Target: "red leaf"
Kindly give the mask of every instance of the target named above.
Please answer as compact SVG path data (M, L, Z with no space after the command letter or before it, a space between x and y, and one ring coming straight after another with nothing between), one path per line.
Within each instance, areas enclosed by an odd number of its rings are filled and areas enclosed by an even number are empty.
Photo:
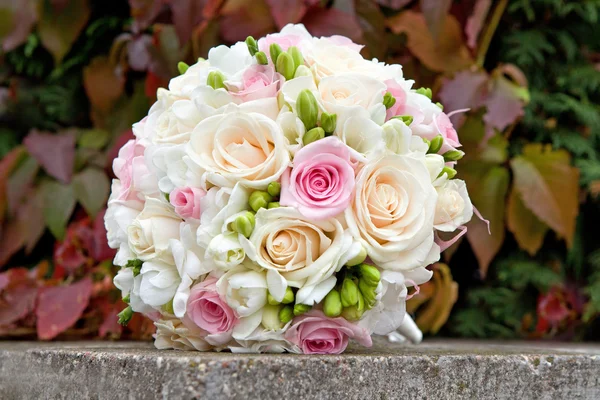
M41 289L38 298L38 304L36 312L37 320L37 330L38 338L44 340L48 340L53 338L70 327L74 325L81 316L88 304L92 290L92 283L91 278L87 277L72 285L62 286L46 287Z
M308 31L314 36L324 36L341 35L346 36L356 42L360 40L362 36L362 29L355 15L333 8L329 9L313 8L307 12L302 21L305 25Z
M478 0L474 7L473 13L468 17L465 28L465 32L467 39L467 45L472 49L476 48L477 44L477 40L480 32L482 28L490 8L491 4L491 0Z
M487 107L487 111L483 118L488 128L488 133L492 133L494 128L501 132L514 122L524 114L524 101L521 94L522 88L502 76L498 76L493 82L489 95L485 101Z
M400 9L409 4L409 3L414 0L377 0L377 3L382 6L390 8L396 10Z
M428 28L435 40L437 40L442 29L452 2L452 0L420 0L420 5L422 13L427 23Z
M33 27L38 18L38 16L36 4L37 2L29 0L8 1L9 6L8 11L10 21L3 20L4 23L11 23L7 30L9 31L6 36L0 36L2 40L2 44L1 46L4 52L8 52L16 48L25 42ZM4 26L1 33L6 33Z
M132 30L135 33L142 31L148 27L160 13L164 6L164 2L160 0L129 0L129 5L131 10L130 13L133 18Z
M455 74L453 78L445 81L439 93L440 100L444 106L444 111L447 113L457 110L468 108L475 109L481 106L486 89L486 84L489 78L486 72L479 71L464 70ZM455 127L459 128L465 116L460 114L456 114L450 117Z
M194 27L202 21L202 13L204 7L201 2L193 0L175 0L170 3L173 24L175 28L179 42L182 45L186 43L190 38Z
M273 17L278 28L281 29L288 23L298 23L306 13L307 7L303 0L265 0L270 7L271 14Z
M17 321L25 317L33 311L38 290L33 279L29 275L29 271L25 268L15 268L0 274L0 326L8 325Z
M260 37L274 30L274 23L269 11L269 7L265 4L264 0L240 0L233 2L226 2L222 10L222 17L220 27L220 31L221 35L225 41L230 42L243 41L248 36Z
M23 141L28 151L38 162L45 169L48 174L64 183L69 183L72 176L75 157L75 144L76 138L74 132L68 131L61 134L53 134L41 132L33 129Z
M3 157L0 161L0 226L3 220L5 212L7 197L7 181L13 170L18 164L22 157L26 153L24 147L20 146L11 151Z

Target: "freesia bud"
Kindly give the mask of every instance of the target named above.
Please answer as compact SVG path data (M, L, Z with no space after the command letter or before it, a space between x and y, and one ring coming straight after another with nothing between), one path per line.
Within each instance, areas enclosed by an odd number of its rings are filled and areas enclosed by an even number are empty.
M261 191L254 191L249 198L249 204L251 208L255 211L257 211L261 208L267 208L269 202L270 202L274 199L267 192Z
M387 109L391 108L396 102L396 100L390 92L386 92L383 99L383 103L386 108Z
M267 209L277 208L280 207L280 203L278 202L270 202L269 204L268 202Z
M292 320L292 319L295 314L295 308L290 305L283 307L279 312L279 320L284 324L285 324Z
M286 291L283 300L282 299L282 304L288 304L292 303L295 299L294 293L291 287L287 286Z
M281 188L281 184L279 182L275 181L268 184L267 190L268 194L274 197L276 197L280 195Z
M366 309L371 309L375 305L376 301L376 286L372 286L365 282L365 280L361 278L359 281L359 289L364 299Z
M267 303L270 305L278 305L281 303L275 299L270 293L269 291L267 294Z
M436 104L442 111L444 110L444 106L439 102L436 103Z
M323 311L326 316L331 317L336 317L340 315L342 311L342 305L340 293L337 290L333 289L327 295L324 300L323 305Z
M441 135L437 135L439 136L434 137L430 142L429 148L427 152L429 154L436 154L441 148L443 144L443 138Z
M244 237L249 238L254 228L255 222L255 218L253 214L248 212L243 215L239 215L234 221L232 225L233 231L242 234Z
M282 52L282 48L276 43L272 43L269 48L270 56L273 63L275 64L278 58L279 54L283 53Z
M292 57L289 53L283 52L279 54L279 55L276 61L276 71L283 75L286 80L291 80L294 76L295 68L294 61Z
M450 150L443 154L444 159L446 162L451 161L457 161L461 159L464 155L465 153L459 150Z
M302 65L304 65L304 60L302 54L299 49L295 46L290 46L287 51L292 57L292 58L294 62L295 69Z
M123 298L122 297L122 301L128 304L130 303L130 294L129 294Z
M293 312L294 316L298 316L303 314L309 311L312 307L308 305L304 304L295 304L293 308Z
M252 56L253 56L259 51L257 42L252 36L248 36L245 41L246 44L251 55Z
M141 260L137 259L128 260L128 261L126 265L126 268L131 268L133 272L134 277L138 276L140 273L143 262Z
M423 95L429 98L430 100L432 97L432 92L430 88L423 88L423 87L416 90L416 93Z
M178 70L180 74L185 74L189 67L185 62L180 61L177 65Z
M303 76L312 76L312 73L308 67L304 65L301 65L297 67L296 70L294 74L294 78L297 78Z
M127 325L131 319L133 315L133 311L131 307L132 306L128 306L119 313L118 314L118 323L123 326Z
M347 307L357 304L358 300L358 295L359 291L358 287L354 281L349 278L345 278L342 285L341 295L340 293L341 298L342 306Z
M342 312L342 316L346 319L351 321L355 321L360 319L364 313L365 309L365 301L362 295L359 290L358 295L358 300L356 304L349 307L345 307Z
M161 308L163 311L169 314L174 314L173 303L173 299L170 300L170 301L162 305Z
M262 320L262 324L265 329L270 330L278 330L282 328L282 322L279 317L280 311L280 306L276 305L266 305L263 307Z
M298 118L304 123L306 130L310 130L316 126L318 115L318 106L317 101L311 91L307 89L303 89L300 93L297 100L296 106L297 110Z
M429 147L431 143L428 139L424 138L421 138L423 142L424 143L426 144L428 148L429 148Z
M394 119L398 119L402 121L408 126L413 122L413 117L409 115L405 115L401 116L395 116L391 118Z
M353 258L346 263L347 267L352 267L360 264L364 262L367 256L367 252L365 248L361 246L361 250L358 255Z
M442 170L438 176L439 177L443 176L445 173L448 177L448 179L452 179L456 176L457 172L455 169L445 166L444 166Z
M268 59L265 53L261 51L260 51L255 54L255 57L257 61L260 65L267 65L268 63Z
M221 88L225 88L224 82L225 78L225 76L219 71L211 71L208 75L207 81L207 85L211 87L216 90Z
M305 146L316 141L324 138L325 137L325 133L324 129L320 127L317 127L310 130L304 134L303 139L303 143Z
M374 266L367 264L362 263L359 267L360 273L361 278L370 286L376 287L381 279L381 275L379 270Z
M321 127L326 132L324 133L330 134L334 132L336 128L337 120L337 114L332 114L325 112L323 112L321 116Z

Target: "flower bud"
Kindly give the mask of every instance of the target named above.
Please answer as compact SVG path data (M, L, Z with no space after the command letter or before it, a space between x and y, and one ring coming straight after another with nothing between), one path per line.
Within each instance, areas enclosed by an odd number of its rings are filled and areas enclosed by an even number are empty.
M365 281L369 285L375 287L377 286L381 278L380 271L374 266L367 264L362 263L359 267L361 279Z
M296 107L297 111L298 118L304 123L306 130L310 130L316 126L318 115L318 106L317 101L311 91L307 89L303 89L300 93L297 99Z
M358 296L359 290L357 284L353 280L349 278L345 278L343 282L340 296L341 296L342 307L348 307L357 304L358 300Z
M131 303L130 302L130 294L128 294L128 295L122 298L122 301L127 304Z
M464 155L465 153L459 150L450 150L443 154L444 159L446 162L453 161L457 161L461 159Z
M295 298L294 293L291 287L287 286L286 291L284 297L282 301L282 304L290 304L290 303L294 302Z
M326 316L331 317L336 317L340 315L342 311L342 305L340 293L337 290L333 289L327 295L324 300L323 305L323 311Z
M303 143L305 146L316 141L324 138L325 137L325 133L324 129L320 127L317 127L310 130L303 135Z
M353 258L346 263L346 266L351 267L358 265L364 262L367 256L367 252L365 248L361 246L361 250L358 255Z
M281 184L279 182L275 181L272 182L268 184L267 190L268 194L274 197L276 197L280 195L281 188Z
M232 230L243 235L244 237L249 238L254 228L255 222L255 218L253 214L248 212L243 215L239 215L234 221L232 225Z
M308 67L304 65L301 65L297 67L295 72L294 74L294 78L296 78L304 76L312 76L312 72L311 71Z
M423 95L429 98L430 100L432 97L432 92L430 88L425 88L423 87L416 90L416 93Z
M170 300L170 301L166 303L161 306L162 311L163 311L169 314L174 314L173 303L173 299Z
M309 311L312 307L308 305L304 304L295 304L293 308L293 312L294 316L298 316L303 314Z
M282 52L282 48L276 43L272 43L269 48L270 56L273 63L275 64L278 58L279 54L283 53Z
M189 67L185 62L180 61L177 65L178 70L180 74L185 74Z
M434 137L430 142L429 148L427 152L429 154L436 154L441 148L443 144L443 138L441 135L437 135L439 136Z
M321 127L326 132L324 133L330 134L334 132L336 128L337 120L337 114L332 114L325 112L323 112L321 116Z
M365 309L365 301L362 295L359 290L358 295L358 300L356 304L352 306L344 308L342 312L342 316L346 319L351 321L355 321L360 319L364 313Z
M277 208L280 207L280 203L278 202L269 202L267 206L267 209Z
M361 293L364 299L366 309L371 309L375 305L376 301L376 286L372 286L365 282L365 280L361 278L358 286Z
M274 199L266 192L262 191L254 191L249 198L249 204L251 208L255 211L257 211L261 208L265 208L269 205L267 204Z
M224 82L225 78L223 74L219 71L211 71L208 75L207 81L207 85L211 87L216 90L221 88L225 88Z
M386 108L387 109L391 108L396 102L396 100L390 92L386 92L383 99L383 104Z
M268 59L265 53L261 51L260 51L255 54L255 57L257 61L260 65L267 65L268 63Z
M421 138L423 142L424 143L426 144L428 148L429 148L429 147L431 143L428 139L424 138Z
M119 313L118 314L118 323L123 326L127 325L131 319L133 315L133 311L131 307L132 306L128 306Z
M133 276L135 277L139 275L140 273L143 262L141 260L137 259L128 260L128 261L126 265L126 268L131 268L133 272Z
M270 293L269 291L267 294L267 303L270 305L278 305L281 303L275 299Z
M445 174L447 175L448 179L452 179L456 176L457 172L455 169L445 166L444 166L442 170L438 176L439 177L443 176Z
M292 58L294 62L295 69L302 65L304 65L304 60L302 54L299 49L295 46L290 46L287 51L292 57Z
M263 307L262 320L262 324L265 329L270 330L278 330L282 328L282 322L279 316L281 307L277 305L266 305Z
M292 320L292 319L295 314L295 308L290 305L283 307L279 312L279 320L284 324L285 324Z
M245 41L246 44L251 55L252 56L253 56L259 51L257 42L252 36L248 36Z
M442 111L444 110L444 106L439 102L436 102L436 104Z
M395 116L391 118L394 119L398 119L405 123L405 125L409 126L413 121L413 117L409 115L404 115L402 116Z
M279 54L279 55L276 61L276 71L283 75L286 80L291 80L294 76L295 68L294 61L292 57L289 53L283 52Z

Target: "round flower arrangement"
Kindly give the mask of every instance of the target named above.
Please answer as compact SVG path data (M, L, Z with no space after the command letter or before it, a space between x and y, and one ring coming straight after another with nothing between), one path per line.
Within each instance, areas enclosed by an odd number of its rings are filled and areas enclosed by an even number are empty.
M118 315L125 324L134 312L144 313L156 323L156 348L249 352L342 353L350 340L370 347L372 334L385 335L397 330L416 341L420 334L405 310L407 288L427 282L433 274L426 267L438 260L447 243L438 238L438 232L463 232L474 211L463 181L455 179L454 164L463 156L457 134L440 104L432 103L430 89L412 89L413 81L403 79L401 66L362 58L359 46L343 36L313 38L302 25L287 25L280 33L214 48L194 65L179 64L181 75L171 80L168 90L160 89L147 117L132 127L136 138L125 145L114 162L115 178L105 220L110 246L118 250L114 263L122 267L114 281L129 306Z

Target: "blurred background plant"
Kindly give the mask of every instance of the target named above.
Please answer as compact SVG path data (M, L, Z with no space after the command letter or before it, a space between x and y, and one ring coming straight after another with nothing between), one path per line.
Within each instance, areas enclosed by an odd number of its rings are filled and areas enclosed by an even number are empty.
M112 177L110 167L119 147L132 137L130 126L146 114L159 89L177 73L177 61L192 63L212 47L276 31L288 23L303 23L313 35L345 35L365 45L362 55L404 65L405 76L415 79L415 87L430 87L447 112L470 109L451 116L467 154L458 172L468 183L473 202L490 223L490 230L478 219L469 224L467 234L447 250L441 263L433 265L434 278L413 293L407 307L425 333L471 337L588 339L598 337L600 305L600 247L593 232L600 219L600 115L598 105L600 85L600 0L136 0L113 2L82 0L0 0L0 234L0 336L52 338L97 337L148 338L153 324L139 317L125 328L118 326L116 314L124 306L111 282L115 269L111 262L114 253L107 247L102 219Z

